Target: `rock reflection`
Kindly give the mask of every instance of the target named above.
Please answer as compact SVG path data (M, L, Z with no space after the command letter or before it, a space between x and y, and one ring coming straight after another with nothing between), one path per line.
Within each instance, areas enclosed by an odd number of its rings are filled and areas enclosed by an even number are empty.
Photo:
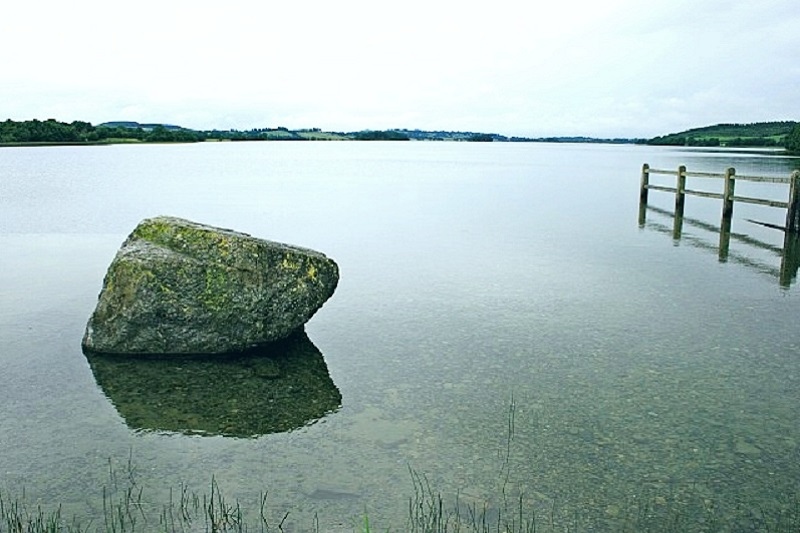
M226 357L139 357L85 353L96 381L130 428L136 430L239 437L250 437L293 430L314 422L341 407L341 395L331 378L321 353L302 331L283 341L247 352Z

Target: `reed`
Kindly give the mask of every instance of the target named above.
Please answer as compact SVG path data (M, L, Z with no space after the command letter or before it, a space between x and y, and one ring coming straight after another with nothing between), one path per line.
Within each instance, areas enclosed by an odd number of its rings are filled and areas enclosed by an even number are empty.
M40 504L29 502L24 491L17 498L0 492L0 533L129 533L144 532L177 533L260 533L284 532L283 526L289 513L285 513L275 527L271 525L266 512L268 493L261 493L259 519L255 525L248 525L243 518L243 510L238 500L230 501L224 495L214 475L212 476L208 492L201 494L192 491L185 485L181 485L179 491L170 490L168 501L160 506L146 500L143 487L137 483L135 468L130 458L124 473L117 472L109 460L108 483L102 487L102 521L96 524L79 522L77 518L65 519L60 505L53 511L44 510ZM315 516L313 531L319 531L318 521Z
M772 533L800 532L800 491L788 494L769 508L755 507L734 517L726 515L706 499L699 498L691 505L665 505L663 496L642 492L619 506L625 512L609 521L592 513L593 509L579 510L576 506L562 507L556 498L535 508L523 493L509 494L515 427L516 404L512 395L507 415L507 432L498 470L500 495L497 506L462 502L458 492L451 501L433 486L425 474L408 467L412 493L409 499L405 527L387 526L381 531L403 533L573 533L584 531L611 531L623 533L649 532L654 533L745 531ZM48 509L38 502L29 501L25 490L16 496L0 491L0 533L251 533L300 532L325 533L316 514L307 530L286 524L289 512L283 513L277 521L272 521L267 510L268 492L261 492L257 518L248 523L244 516L256 516L246 513L238 501L227 499L213 474L206 493L198 494L182 483L177 491L170 490L167 503L157 504L147 498L130 453L127 463L118 471L109 459L107 483L102 487L102 516L85 523L65 515L61 505ZM370 533L375 529L366 510L352 525L353 533Z

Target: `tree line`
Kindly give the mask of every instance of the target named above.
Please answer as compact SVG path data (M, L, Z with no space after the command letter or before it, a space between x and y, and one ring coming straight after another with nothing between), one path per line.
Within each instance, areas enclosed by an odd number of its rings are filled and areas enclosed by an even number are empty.
M245 131L233 130L196 131L175 126L149 125L142 127L136 123L109 123L96 126L84 121L60 122L54 119L18 121L7 120L0 123L0 144L35 144L39 143L62 144L98 144L118 142L197 142L211 140L245 141L274 140L405 140L413 139L460 140L483 142L508 141L631 142L627 139L599 140L584 138L559 138L549 139L507 138L494 134L459 133L435 132L422 132L418 130L394 130L378 131L368 130L350 133L336 132L321 132L318 128L294 131L286 128L262 128ZM652 145L727 147L784 147L788 153L800 155L800 122L778 122L747 124L722 124L653 138L645 142Z
M0 143L7 144L24 144L47 143L70 144L99 143L119 141L156 142L198 142L206 139L202 133L180 128L174 129L168 129L161 126L157 126L151 129L119 127L94 126L88 122L76 121L69 123L57 121L53 119L42 121L36 119L24 121L13 121L9 119L0 123Z
M218 141L311 140L409 140L408 135L394 130L380 131L365 131L352 133L322 132L317 128L294 131L284 127L272 128L260 128L243 131L237 130L221 130L199 131L174 126L150 125L143 127L137 123L108 123L95 126L87 122L75 121L68 123L50 119L43 121L38 120L14 121L9 119L0 123L0 144L101 144L119 142L152 142L156 143Z
M98 141L99 137L94 126L87 122L77 121L68 124L51 119L45 121L33 120L21 122L17 122L10 120L0 123L0 142L7 143L63 142L67 143L90 142Z
M800 127L800 123L792 121L778 121L747 124L719 124L712 126L691 129L681 132L656 137L648 140L646 144L655 145L678 146L721 147L784 147L790 150L790 137L796 129Z
M710 137L705 137L686 135L670 135L652 139L646 143L651 145L672 146L709 147L782 147L785 143L785 137L779 138L766 137L762 138L758 137L734 137L730 138Z
M786 136L785 148L789 153L793 154L800 155L800 124L799 124L793 128L793 130Z

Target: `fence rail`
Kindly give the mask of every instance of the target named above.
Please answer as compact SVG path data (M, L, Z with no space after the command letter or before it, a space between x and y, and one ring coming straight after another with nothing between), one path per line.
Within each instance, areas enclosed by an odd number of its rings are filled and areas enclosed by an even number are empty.
M675 214L682 217L686 195L703 197L722 200L722 228L730 229L734 203L739 202L787 209L785 225L783 229L787 232L800 233L800 171L796 170L788 177L775 177L736 175L735 168L727 168L724 174L705 172L688 172L683 165L674 170L652 169L648 164L644 164L642 168L640 195L640 213L646 210L649 190L675 193ZM735 195L735 185L737 181L745 181L765 183L784 184L789 184L789 192L787 201L774 200ZM699 178L724 179L724 193L709 192L686 188L686 182L690 178ZM650 174L672 175L676 176L676 187L650 184Z
M673 217L672 237L676 240L681 240L684 218L685 195L690 195L722 200L722 221L718 229L712 225L693 219L687 219L688 223L698 227L719 232L718 253L720 262L728 262L731 236L752 246L772 250L772 246L744 235L731 233L731 225L734 202L740 202L787 209L785 227L761 222L760 224L784 231L783 247L778 249L781 256L779 279L781 286L789 287L796 278L800 263L800 171L795 171L788 177L741 176L736 174L734 168L728 168L724 174L705 172L688 172L685 166L681 166L676 170L651 169L647 163L642 166L639 212L639 226L645 227L648 210ZM781 184L788 184L789 190L787 201L739 196L735 194L735 181L745 181ZM648 195L650 190L675 193L675 208L673 213L647 205ZM686 188L687 178L714 179L724 179L724 189L722 193L697 190ZM674 175L677 183L674 187L649 183L651 174ZM750 264L751 260L741 259L743 264Z
M790 184L792 177L776 177L756 176L738 175L738 174L734 176L738 180L783 184ZM725 174L706 172L690 172L685 170L681 173L687 177L725 178ZM673 170L653 169L648 167L648 173L653 174L676 175L677 171Z

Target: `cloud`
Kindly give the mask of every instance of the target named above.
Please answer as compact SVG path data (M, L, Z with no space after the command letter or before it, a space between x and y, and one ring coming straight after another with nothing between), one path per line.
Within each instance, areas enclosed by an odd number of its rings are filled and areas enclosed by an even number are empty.
M399 127L464 129L526 135L649 136L719 121L736 122L791 118L798 106L800 14L791 0L773 0L751 3L722 0L656 0L646 3L622 0L604 2L568 1L539 5L507 0L476 5L448 0L386 4L356 0L271 3L237 0L224 3L144 0L128 7L91 0L69 2L33 1L8 5L0 25L0 93L10 118L82 119L97 122L120 119L174 122L197 128L300 127L316 126L334 130Z

